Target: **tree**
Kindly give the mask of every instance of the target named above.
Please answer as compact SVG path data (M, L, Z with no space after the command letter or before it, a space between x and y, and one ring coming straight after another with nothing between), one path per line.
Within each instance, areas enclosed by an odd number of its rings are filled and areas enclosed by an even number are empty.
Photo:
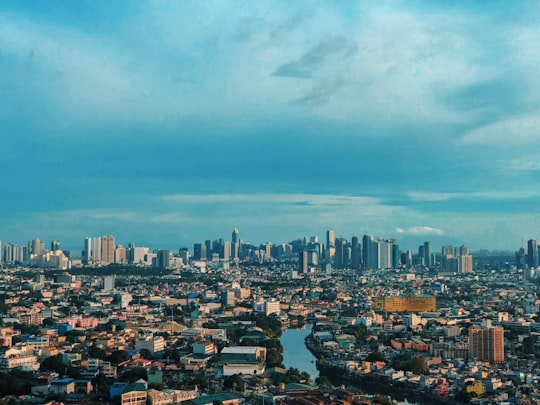
M429 368L427 363L423 356L417 355L419 356L417 356L411 360L411 371L416 374L418 375L423 374L428 374L429 372Z
M105 359L107 355L105 350L94 345L92 346L90 346L88 354L89 358L98 358L96 359L104 360Z
M377 351L371 353L366 357L366 361L371 362L376 362L380 361L382 362L386 362L386 360L384 354L381 352Z
M57 355L48 357L41 362L40 367L40 371L52 371L56 372L61 375L65 374L67 370L67 365L63 361L63 357L61 353Z
M130 357L128 353L124 350L116 350L111 353L109 357L109 361L113 364L118 364L125 361L129 360Z
M153 357L151 351L149 349L143 348L144 349L140 349L139 353L142 358L145 359L151 359Z
M320 376L316 378L315 381L316 384L321 386L332 387L332 383L331 382L327 377L323 376Z

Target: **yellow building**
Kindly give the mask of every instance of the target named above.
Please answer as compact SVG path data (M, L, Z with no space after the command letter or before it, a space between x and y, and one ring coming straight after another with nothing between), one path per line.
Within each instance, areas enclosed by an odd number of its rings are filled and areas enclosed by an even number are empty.
M377 310L388 312L402 312L406 311L413 312L423 312L436 311L436 298L433 296L422 296L400 297L384 296L386 297L375 297L373 301L373 308Z
M484 387L482 382L480 381L475 381L471 383L466 385L466 392L469 393L474 393L478 396L482 395L484 392Z

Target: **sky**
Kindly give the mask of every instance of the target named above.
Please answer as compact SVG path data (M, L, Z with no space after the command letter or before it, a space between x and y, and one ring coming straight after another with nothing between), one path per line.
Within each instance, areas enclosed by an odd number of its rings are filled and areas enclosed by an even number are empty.
M208 239L229 238L235 226L246 243L285 242L305 236L324 237L326 229L334 229L338 237L368 234L397 239L403 248L414 249L420 242L466 244L471 248L517 250L526 240L540 238L540 91L540 3L536 1L345 2L341 1L69 1L41 2L8 0L0 2L0 241L22 244L36 237L48 243L57 238L66 249L81 250L85 236L114 235L118 243L175 249Z

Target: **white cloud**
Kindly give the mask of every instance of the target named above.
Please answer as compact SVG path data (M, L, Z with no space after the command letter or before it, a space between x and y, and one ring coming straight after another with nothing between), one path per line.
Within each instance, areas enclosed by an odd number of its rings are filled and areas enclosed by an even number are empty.
M474 144L499 147L534 145L539 147L540 143L540 112L535 114L523 115L492 123L486 125L468 132L460 141L464 144Z
M440 229L432 227L426 226L413 226L406 228L396 228L396 232L399 234L408 235L423 236L423 235L427 236L431 235L436 236L441 236L445 233Z
M514 190L510 191L490 191L468 192L450 192L446 193L428 192L408 192L407 195L411 201L439 202L462 199L472 199L479 200L477 199L494 200L512 200L525 199L537 197L540 197L540 190L529 190L521 191Z

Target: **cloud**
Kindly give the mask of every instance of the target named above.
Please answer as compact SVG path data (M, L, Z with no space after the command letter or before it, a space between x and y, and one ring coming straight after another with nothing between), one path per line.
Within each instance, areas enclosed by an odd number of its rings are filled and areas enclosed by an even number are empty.
M305 52L300 58L292 62L285 63L276 69L273 73L274 76L278 76L305 79L313 77L316 72L323 66L327 59L334 55L339 54L345 57L350 55L355 46L351 41L344 37L338 36L321 40L319 44Z
M482 145L498 147L517 146L522 146L526 144L533 145L540 145L540 110L538 113L517 116L488 124L475 129L467 133L461 140L462 144L471 145Z
M296 104L306 105L309 107L320 107L326 105L330 101L331 97L339 91L339 89L345 85L345 81L339 77L327 80L323 80L308 91L305 95L298 99L292 102Z
M538 197L540 197L540 191L532 190L519 191L515 190L507 190L503 191L489 191L467 192L450 192L446 193L428 192L408 192L407 195L411 201L426 202L440 202L452 200L509 200L528 199Z
M427 226L413 226L404 229L398 227L395 231L399 234L410 235L427 236L431 235L436 236L441 236L445 233L440 229Z

